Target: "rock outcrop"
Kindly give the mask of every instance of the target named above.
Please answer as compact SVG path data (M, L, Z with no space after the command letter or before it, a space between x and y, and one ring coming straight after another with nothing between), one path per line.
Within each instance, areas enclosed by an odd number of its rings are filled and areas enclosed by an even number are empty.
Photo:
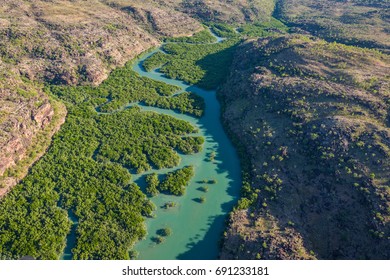
M9 191L10 188L19 182L25 175L30 165L40 158L48 147L52 136L60 127L65 122L66 108L57 101L51 100L42 92L42 89L31 84L26 84L22 81L17 79L12 78L7 81L13 83L3 83L4 88L0 89L0 114L1 112L0 124L0 197Z
M196 20L185 14L171 9L165 8L158 8L151 6L147 6L144 4L141 5L130 5L122 7L122 11L123 10L127 12L136 20L138 24L151 33L163 36L173 37L182 36L187 36L198 31L203 30L202 25Z

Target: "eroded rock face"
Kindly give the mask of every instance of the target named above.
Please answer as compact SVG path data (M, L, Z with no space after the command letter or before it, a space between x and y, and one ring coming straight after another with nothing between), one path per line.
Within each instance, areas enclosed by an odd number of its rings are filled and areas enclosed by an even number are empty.
M3 83L3 87L0 91L0 186L0 196L4 195L13 186L26 174L28 167L40 157L47 148L49 143L48 139L57 131L65 119L66 110L63 105L55 104L61 106L55 111L47 96L42 92L41 88L24 84L23 81L10 77L8 81ZM25 164L19 165L22 161L26 161ZM42 140L37 138L44 135Z
M171 10L149 6L150 7L145 7L145 5L137 6L139 5L132 5L122 8L134 17L138 23L139 23L152 33L156 33L163 36L175 37L180 36L187 36L203 29L202 25L196 20L185 14L178 12L174 10Z
M2 153L0 160L0 176L2 176L7 169L12 166L16 164L14 163L19 160L23 155L25 151L25 148L20 138L15 137L11 139L1 147Z
M45 104L39 107L36 111L32 113L32 119L36 122L38 127L42 129L50 122L52 118L54 113L53 109L50 104L51 103L45 103Z

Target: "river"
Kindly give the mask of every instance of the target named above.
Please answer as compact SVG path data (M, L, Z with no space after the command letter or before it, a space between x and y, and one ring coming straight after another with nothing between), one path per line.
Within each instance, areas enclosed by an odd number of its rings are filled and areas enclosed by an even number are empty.
M207 91L180 81L167 78L161 73L157 71L146 72L142 66L143 61L162 49L158 49L141 57L134 64L133 70L142 76L181 87L181 92L187 91L195 93L202 97L205 101L205 115L199 119L184 114L180 114L173 111L139 105L142 109L172 116L189 122L199 129L198 135L202 135L205 139L203 150L195 155L181 155L181 163L177 168L157 171L159 174L189 165L195 166L195 174L187 188L186 194L180 197L161 194L151 200L157 205L156 217L147 219L146 223L148 232L147 238L137 243L134 249L139 252L138 259L217 259L219 250L219 242L222 236L227 216L237 201L241 184L241 176L239 160L233 145L225 133L220 120L221 111L219 102L216 97L216 91ZM152 240L158 230L167 227L172 228L172 235L167 237L163 243L157 244ZM145 187L144 175L156 171L156 170L133 176L134 181L143 188ZM175 202L177 206L168 210L161 207L167 202ZM209 189L208 193L198 189L206 184ZM217 183L213 184L203 183L203 181L215 179ZM206 199L204 203L199 203L199 199L202 195ZM210 160L210 153L215 154L215 160ZM222 38L217 37L217 43L222 42Z

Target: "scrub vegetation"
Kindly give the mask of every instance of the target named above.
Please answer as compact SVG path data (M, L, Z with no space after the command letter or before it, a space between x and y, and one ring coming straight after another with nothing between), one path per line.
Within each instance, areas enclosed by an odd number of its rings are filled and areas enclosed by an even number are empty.
M188 166L181 169L168 173L164 179L162 181L160 185L159 183L158 189L162 192L175 195L180 196L185 194L185 188L194 174L194 169L192 166Z
M156 53L145 61L144 66L148 71L157 68L169 78L182 80L190 84L193 84L206 89L214 89L223 82L228 73L229 67L232 61L235 48L240 41L240 39L236 37L224 41L218 44L211 44L203 45L179 43L169 43L163 46L163 49L167 54Z
M256 38L261 37L272 36L276 34L280 34L287 33L289 29L288 27L278 20L274 18L271 18L270 21L266 21L254 23L250 23L243 25L236 30L243 36L250 38Z
M208 25L212 32L218 36L222 38L229 38L237 36L239 36L235 29L232 25L224 23L219 23L209 22Z
M196 44L198 43L203 44L210 43L214 43L216 42L216 38L206 29L204 30L199 32L193 35L194 36L185 37L169 38L169 37L165 39L165 42L174 42L187 43Z

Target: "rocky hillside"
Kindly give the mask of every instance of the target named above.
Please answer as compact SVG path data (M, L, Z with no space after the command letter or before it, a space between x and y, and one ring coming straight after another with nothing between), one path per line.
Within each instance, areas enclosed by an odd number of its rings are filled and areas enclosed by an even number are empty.
M2 4L1 10L0 34L1 38L0 53L3 62L14 65L20 70L21 74L31 79L37 79L56 84L73 84L86 82L94 84L98 84L106 78L111 69L122 65L130 59L145 50L158 44L158 40L142 28L132 16L125 7L96 0L82 1L17 1L11 0ZM170 35L189 35L202 28L198 22L180 13L171 13L162 20L159 14L168 15L164 10L153 9L151 13L157 17L158 32L167 33L173 22L183 25L176 33L170 31Z
M219 0L212 1L202 0L188 0L180 1L170 0L169 2L181 2L179 9L184 12L207 21L213 21L233 24L258 21L263 21L269 19L274 10L275 2L274 0L237 0L233 1Z
M3 195L22 178L26 175L28 167L39 158L43 155L50 143L50 140L53 135L65 121L66 110L64 105L59 102L49 98L42 90L42 88L30 82L23 81L16 75L10 75L2 81L0 91L0 162L0 197Z
M387 0L278 0L276 14L285 21L296 27L300 28L309 32L313 35L321 37L331 42L335 41L351 45L357 45L364 47L378 48L384 51L388 51L390 44L388 36L390 25L390 2Z
M201 22L178 10L179 3L175 3L175 5L170 5L164 1L146 0L102 0L102 2L111 7L127 13L130 15L141 28L157 37L162 36L178 37L179 36L187 36L203 29Z
M390 213L390 97L389 79L390 57L375 51L333 43L300 35L290 35L277 38L265 38L245 43L237 51L230 77L219 93L224 105L223 121L241 153L245 173L242 197L235 211L231 214L230 223L225 235L221 259L389 259Z

